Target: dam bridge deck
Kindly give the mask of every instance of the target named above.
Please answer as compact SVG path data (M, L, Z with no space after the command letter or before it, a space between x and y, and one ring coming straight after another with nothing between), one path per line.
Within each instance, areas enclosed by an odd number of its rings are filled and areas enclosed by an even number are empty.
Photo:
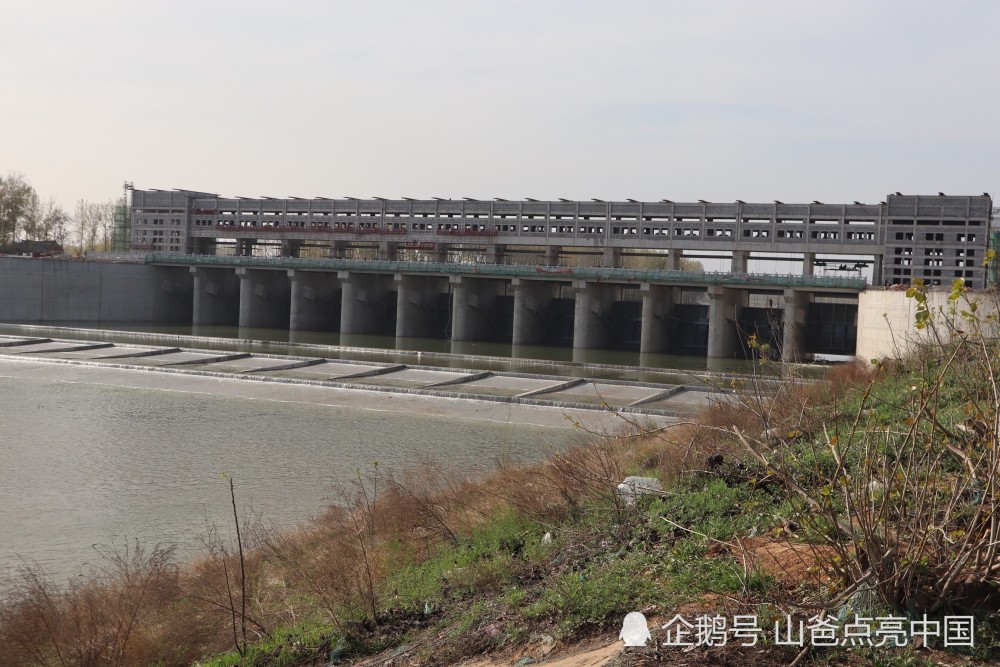
M548 279L702 286L709 285L722 285L758 289L808 288L819 291L860 292L866 288L864 278L809 275L754 274L598 267L511 265L472 263L293 258L289 257L274 258L210 255L160 254L144 255L143 260L146 264L173 266L248 267L273 270L352 271L384 273L410 273L419 274Z

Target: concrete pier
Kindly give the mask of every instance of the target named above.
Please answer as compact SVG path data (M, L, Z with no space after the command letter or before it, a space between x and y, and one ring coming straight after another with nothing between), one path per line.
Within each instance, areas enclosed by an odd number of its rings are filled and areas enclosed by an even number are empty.
M202 267L191 267L190 271L193 275L193 291L192 324L196 326L213 325L238 325L240 312L240 280L232 269L213 269Z
M674 298L674 288L668 286L645 283L641 285L642 307L642 326L640 352L644 354L665 352L670 350L669 329L669 320L672 314Z
M289 324L289 289L287 275L280 272L237 268L236 273L240 280L239 326L257 328L287 328Z
M395 321L396 305L393 276L385 274L367 274L345 271L337 273L342 287L341 334L375 334L392 335L395 331Z
M736 354L740 346L736 324L739 320L739 311L746 302L748 293L738 290L731 289L720 286L710 286L708 290L709 300L709 324L707 356L717 358L730 358Z
M612 333L608 321L614 299L614 292L611 285L584 281L574 281L575 304L573 348L580 349L601 348L610 346L612 342Z
M492 279L471 278L464 276L453 276L450 280L453 295L452 304L452 339L456 341L476 341L495 340L499 333L496 329L497 323L497 299L505 293L505 281Z
M546 339L547 314L554 298L558 297L559 289L558 285L552 282L514 278L512 282L514 293L514 307L512 341L513 345L531 345L544 343Z
M451 314L448 310L449 294L449 285L446 277L438 276L419 276L404 274L395 274L394 280L398 294L397 298L396 323L395 335L399 338L406 337L443 337L447 334L448 324Z
M807 317L809 312L810 294L802 291L790 289L784 291L784 305L783 338L781 354L781 360L785 362L800 362L809 358L807 337L808 329Z
M341 289L336 274L289 270L287 276L291 286L290 303L289 328L294 331L338 331L341 317Z

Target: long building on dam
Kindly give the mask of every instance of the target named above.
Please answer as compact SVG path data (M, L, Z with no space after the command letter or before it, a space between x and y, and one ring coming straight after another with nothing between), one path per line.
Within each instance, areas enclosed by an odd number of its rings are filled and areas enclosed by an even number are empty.
M961 277L972 290L985 287L986 275L981 263L988 245L993 200L988 196L890 195L878 204L783 203L643 202L434 199L223 198L213 194L183 190L134 190L130 220L132 249L181 254L258 256L369 257L392 261L403 256L447 261L468 252L484 262L560 265L570 256L590 256L596 266L626 267L631 256L666 261L665 268L682 269L682 258L729 257L733 273L746 273L750 258L784 259L800 262L803 274L812 275L817 264L838 263L837 257L863 257L849 267L872 266L872 284L905 284L918 277L931 284L948 284Z

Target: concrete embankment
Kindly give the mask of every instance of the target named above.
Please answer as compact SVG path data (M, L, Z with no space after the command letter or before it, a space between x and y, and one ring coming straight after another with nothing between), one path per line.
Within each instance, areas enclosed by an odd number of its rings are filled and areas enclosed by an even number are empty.
M868 290L859 295L857 350L855 355L862 360L885 358L901 358L922 342L934 341L935 332L933 328L918 329L914 327L918 303L915 299L907 297L905 290L898 289ZM962 318L961 311L970 312L970 304L976 303L976 318L983 334L989 337L996 337L1000 331L996 317L1000 311L998 296L995 292L963 292L956 301L950 301L951 291L939 289L927 292L927 306L937 323L942 325L937 334L947 339L950 335L946 329L971 333L971 323ZM954 326L945 326L949 320Z
M167 270L138 264L120 264L74 260L51 260L14 257L0 257L0 317L6 321L165 322L190 318L191 296L177 286L174 278Z

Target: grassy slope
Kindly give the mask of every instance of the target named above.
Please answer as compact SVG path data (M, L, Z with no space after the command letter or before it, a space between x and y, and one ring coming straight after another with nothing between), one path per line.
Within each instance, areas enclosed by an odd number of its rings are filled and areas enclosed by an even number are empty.
M380 591L377 622L356 623L343 632L321 624L289 631L283 639L266 641L241 658L234 652L205 665L296 665L337 657L357 657L379 653L424 664L452 664L468 656L496 652L541 657L547 646L571 643L599 631L616 633L624 613L640 609L649 617L668 618L679 609L688 613L757 614L766 627L804 601L820 603L844 584L824 575L824 552L804 547L791 552L809 567L774 561L768 569L753 559L755 546L778 544L823 543L822 536L807 526L811 511L769 469L744 455L733 435L718 428L735 426L755 437L762 431L779 432L773 444L791 464L799 483L822 499L836 460L825 443L849 437L860 415L872 430L903 423L913 414L913 387L924 380L927 368L917 363L884 368L872 382L859 367L839 369L825 383L784 392L775 402L744 386L741 403L714 407L700 425L634 439L595 441L545 467L519 471L524 481L537 479L558 489L563 503L557 510L504 501L459 539L438 544L423 558L399 564L388 571ZM930 657L907 649L839 650L808 656L815 664L933 664ZM613 493L613 485L625 474L656 475L667 482L665 495L626 508ZM962 418L962 392L949 383L940 390L939 418L953 422ZM759 665L792 659L795 654L776 648L742 658ZM992 636L984 626L979 648L964 651L968 658L987 658ZM588 472L566 477L564 463ZM320 645L317 653L303 648ZM882 604L877 613L891 612Z

